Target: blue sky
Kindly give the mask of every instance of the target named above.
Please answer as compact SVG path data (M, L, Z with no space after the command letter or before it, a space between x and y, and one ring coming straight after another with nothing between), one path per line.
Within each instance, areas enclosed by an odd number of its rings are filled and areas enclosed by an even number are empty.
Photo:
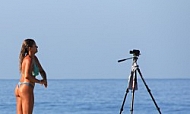
M127 78L130 73L132 60L129 60L122 63L117 63L117 60L130 57L129 51L133 49L139 49L141 52L138 62L139 65L144 78L189 78L190 62L190 31L189 33L190 27L190 0L130 0L51 0L29 1L19 0L21 1L11 1L7 0L0 3L0 35L1 41L0 50L1 70L0 79L18 79L20 76L18 69L18 57L22 42L26 38L34 38L39 48L37 55L47 73L48 78L55 79L59 78L64 79L123 79Z

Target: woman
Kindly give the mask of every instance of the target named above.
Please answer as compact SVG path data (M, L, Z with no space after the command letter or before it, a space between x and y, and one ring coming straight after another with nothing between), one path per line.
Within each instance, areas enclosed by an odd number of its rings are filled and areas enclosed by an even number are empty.
M46 88L47 86L47 81L46 74L41 65L38 59L35 55L36 52L37 54L37 49L38 47L33 39L25 39L22 45L19 58L20 62L19 63L20 73L21 75L20 80L18 84L15 89L16 103L17 103L16 107L17 111L17 114L32 114L33 110L34 102L34 95L33 91L34 89L35 83L38 83L44 85ZM39 80L35 77L40 73L43 79L44 80Z

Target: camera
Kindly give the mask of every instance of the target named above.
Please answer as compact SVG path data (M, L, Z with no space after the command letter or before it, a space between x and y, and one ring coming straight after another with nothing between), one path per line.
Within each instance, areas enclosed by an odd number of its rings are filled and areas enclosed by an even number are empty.
M133 49L133 50L128 53L135 55L133 56L139 56L140 54L140 50L137 50Z

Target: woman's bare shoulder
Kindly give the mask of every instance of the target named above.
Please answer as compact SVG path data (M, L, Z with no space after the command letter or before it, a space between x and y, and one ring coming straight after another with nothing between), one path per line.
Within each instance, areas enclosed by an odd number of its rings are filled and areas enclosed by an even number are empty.
M24 64L24 62L28 63L32 62L32 58L30 56L26 56L23 61Z

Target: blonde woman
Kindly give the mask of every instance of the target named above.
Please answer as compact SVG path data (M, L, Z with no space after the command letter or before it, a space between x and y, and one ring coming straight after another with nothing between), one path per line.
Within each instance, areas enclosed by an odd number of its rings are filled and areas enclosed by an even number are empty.
M25 39L22 45L19 58L19 67L20 73L21 75L20 80L16 86L15 90L16 102L16 109L17 114L32 114L33 110L34 102L34 95L33 91L35 86L35 83L41 84L47 87L47 81L46 74L41 65L38 59L35 55L38 51L37 49L38 47L33 39ZM35 77L40 74L42 76L43 80L40 80Z

